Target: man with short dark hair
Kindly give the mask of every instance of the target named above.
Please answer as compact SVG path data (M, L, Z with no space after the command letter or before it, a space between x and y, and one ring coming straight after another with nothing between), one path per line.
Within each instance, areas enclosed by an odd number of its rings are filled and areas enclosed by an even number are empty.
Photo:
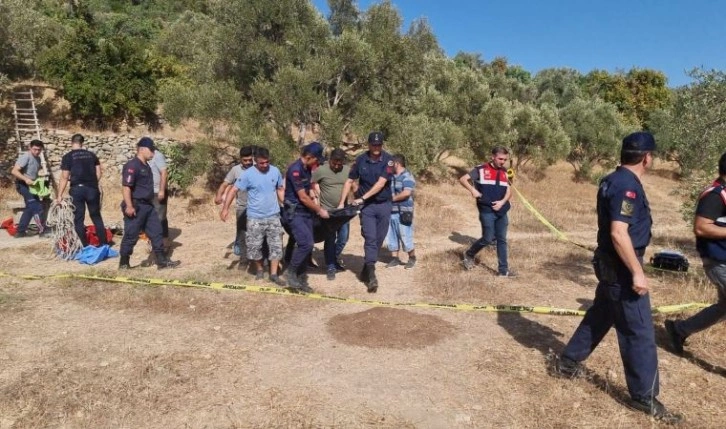
M27 229L30 223L31 219L35 222L39 232L42 235L44 231L44 225L41 219L43 212L43 206L41 202L41 198L31 192L31 188L37 179L41 168L41 164L40 155L43 150L44 146L43 142L39 140L32 140L28 151L22 153L19 157L11 170L11 174L15 177L16 190L24 199L25 208L19 221L16 233L14 238L23 238L27 236Z
M684 353L683 349L686 339L691 335L704 330L723 320L726 315L726 152L721 157L718 165L719 177L700 195L696 210L694 224L694 233L696 237L696 247L702 259L705 274L716 287L718 296L717 302L682 321L666 320L665 325L673 351L680 356Z
M282 239L283 229L280 220L280 204L284 198L284 181L278 168L270 164L270 155L267 148L257 148L254 167L246 170L226 192L222 209L220 215L221 221L226 221L229 214L229 209L238 191L247 191L247 231L246 235L247 259L255 261L256 269L256 279L260 280L264 277L263 258L263 244L266 240L269 247L270 273L269 277L270 281L283 287L287 284L278 274L279 262L282 257Z
M312 292L312 288L307 284L305 273L308 265L307 261L313 249L314 244L313 225L313 216L317 215L323 219L329 218L328 212L314 201L310 194L312 183L312 168L323 161L323 147L317 142L312 142L302 147L301 156L287 168L285 179L285 186L284 209L292 235L297 245L293 250L286 276L288 285L292 288L307 292Z
M598 283L593 304L587 311L582 321L556 362L556 371L562 376L575 377L584 374L581 362L588 358L614 324L616 330L627 387L631 397L628 406L668 423L678 423L682 416L667 411L664 405L657 400L659 385L657 351L649 295L649 286L643 270L643 256L651 238L652 221L649 204L640 180L653 163L653 152L656 148L655 138L648 132L637 132L623 138L621 153L621 166L601 180L597 196L598 231L597 236L598 246L594 253L593 263Z
M72 199L74 210L74 224L76 233L84 247L88 245L85 223L86 206L93 223L100 245L108 244L103 220L101 214L101 197L99 183L102 174L102 170L99 159L94 153L83 148L84 138L82 134L74 134L71 139L71 151L62 156L61 165L61 176L55 202L60 203L67 184L70 182L69 194Z
M314 192L319 196L321 206L328 211L344 207L340 205L341 195L350 170L349 166L345 165L346 155L342 149L336 148L331 152L329 161L313 171L312 179ZM336 273L344 270L344 266L341 260L341 255L349 237L349 220L336 231L331 231L326 237L324 243L324 255L328 280L335 280Z
M389 269L403 264L399 258L399 247L408 254L408 259L405 265L405 269L411 269L415 267L416 259L413 236L414 230L413 223L415 178L406 168L406 160L404 155L398 153L392 157L394 168L394 174L391 182L392 198L392 210L387 238L388 248L392 255L392 260L386 265Z
M342 207L355 181L359 182L353 205L362 207L360 212L361 232L364 239L364 266L358 278L366 284L368 293L377 293L378 283L375 267L380 249L386 237L390 221L392 202L391 190L389 184L393 174L393 162L391 156L382 149L384 141L383 133L375 131L368 135L368 151L357 157L344 186L338 207Z
M510 206L511 191L506 171L505 164L509 158L509 150L502 146L497 146L492 149L490 161L473 168L470 172L460 177L460 182L471 194L476 200L483 235L465 251L462 262L466 271L475 268L475 257L478 252L496 241L498 263L497 272L499 277L515 277L515 273L509 269L507 241L508 213Z
M219 187L215 197L215 204L218 205L224 203L224 197L227 191L247 169L253 166L254 162L254 146L249 145L241 148L239 154L239 163L230 169ZM246 213L247 207L247 191L238 191L236 202L236 234L233 246L233 253L237 256L246 256L246 243L247 217Z
M142 231L149 237L158 269L173 268L179 265L180 261L171 261L164 252L162 229L159 217L153 204L154 192L153 174L148 163L153 157L156 150L153 140L147 136L138 140L136 156L125 164L122 170L122 187L123 199L121 206L124 219L124 232L120 247L120 256L119 269L131 269L130 257Z

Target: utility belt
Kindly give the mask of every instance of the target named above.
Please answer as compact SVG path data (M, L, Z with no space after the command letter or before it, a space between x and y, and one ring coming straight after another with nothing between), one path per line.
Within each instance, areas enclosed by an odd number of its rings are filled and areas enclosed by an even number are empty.
M629 271L618 255L614 251L610 252L597 248L594 252L592 263L597 279L606 283L612 284L618 282L618 272L624 273ZM645 248L638 248L634 251L642 267L643 264L643 259L642 258L645 252Z
M96 185L84 184L80 183L82 184L71 184L70 188L85 187L86 187L93 189L98 189L98 186Z

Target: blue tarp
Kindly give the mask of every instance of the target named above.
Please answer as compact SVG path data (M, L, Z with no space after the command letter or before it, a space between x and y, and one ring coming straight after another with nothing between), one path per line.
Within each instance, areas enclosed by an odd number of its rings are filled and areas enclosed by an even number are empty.
M81 250L74 258L83 264L94 265L108 258L116 257L119 255L117 251L112 249L107 245L102 245L97 247L89 245Z

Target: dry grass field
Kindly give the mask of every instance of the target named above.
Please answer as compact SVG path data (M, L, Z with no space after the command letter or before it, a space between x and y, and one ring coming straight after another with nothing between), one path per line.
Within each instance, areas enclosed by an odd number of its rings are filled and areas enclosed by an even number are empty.
M627 393L615 335L612 331L586 363L591 375L586 379L564 380L549 375L550 364L579 323L579 317L507 313L479 313L427 308L393 308L237 291L148 286L72 280L28 281L8 276L0 279L0 428L360 428L476 428L657 427L661 424L621 404ZM471 197L458 184L421 185L417 193L416 244L420 264L413 270L379 268L381 288L372 298L349 270L333 282L326 281L323 270L311 270L311 286L321 293L343 297L411 302L535 305L585 310L593 299L595 281L588 251L556 239L515 197L510 215L510 263L520 276L510 279L495 278L496 256L493 248L480 252L478 268L465 273L459 263L462 250L481 232ZM685 415L684 428L721 428L726 415L719 402L726 387L725 329L721 325L690 338L685 359L669 353L660 316L656 317L662 402ZM179 269L162 273L165 278L259 284L239 265L229 249L235 226L219 221L211 195L198 186L190 197L171 199L169 216L174 240L173 258L183 261ZM695 269L688 275L664 272L650 272L653 305L715 300L715 289L702 278L689 227L679 217L680 200L671 193L679 185L664 165L643 180L653 209L654 238L647 257L664 248L685 251ZM540 212L573 240L591 245L595 242L594 185L573 183L569 165L561 164L547 170L545 179L535 182L519 177L515 185ZM48 242L35 238L14 241L0 230L0 271L18 274L89 273L116 274L117 258L89 267L48 258ZM103 214L108 223L119 222L117 178L110 172ZM354 271L362 265L362 243L356 218L344 259ZM139 267L132 273L138 277L160 277L155 267ZM140 243L131 263L141 265L149 255ZM1 191L0 198L15 198L11 189ZM323 260L318 244L315 258Z

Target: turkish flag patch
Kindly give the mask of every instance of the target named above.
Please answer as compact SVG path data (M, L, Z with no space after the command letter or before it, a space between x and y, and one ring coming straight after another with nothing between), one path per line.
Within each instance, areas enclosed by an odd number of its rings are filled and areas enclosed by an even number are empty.
M293 171L292 174L292 176L296 177L300 175L299 171Z
M626 198L635 199L636 197L636 193L633 191L628 190L627 192L626 190L625 196Z

